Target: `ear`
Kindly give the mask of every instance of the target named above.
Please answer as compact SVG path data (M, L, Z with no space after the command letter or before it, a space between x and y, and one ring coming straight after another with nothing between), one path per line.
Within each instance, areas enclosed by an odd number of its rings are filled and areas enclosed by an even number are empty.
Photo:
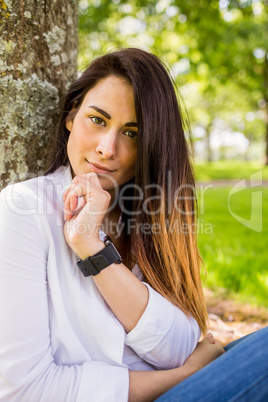
M74 119L77 112L77 107L75 106L73 106L71 110L69 112L65 120L65 125L67 129L67 130L71 132L73 124Z
M68 115L65 121L65 125L67 129L67 130L71 132L73 124L73 121L70 117L69 119L69 115Z

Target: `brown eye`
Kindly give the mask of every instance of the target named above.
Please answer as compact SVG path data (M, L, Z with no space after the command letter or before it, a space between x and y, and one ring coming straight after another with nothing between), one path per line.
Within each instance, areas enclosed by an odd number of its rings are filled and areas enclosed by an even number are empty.
M94 116L91 116L90 118L94 123L98 125L105 126L105 122L102 118Z
M138 137L138 133L134 131L128 130L129 131L125 131L124 134L128 136L129 138L133 139L137 139Z

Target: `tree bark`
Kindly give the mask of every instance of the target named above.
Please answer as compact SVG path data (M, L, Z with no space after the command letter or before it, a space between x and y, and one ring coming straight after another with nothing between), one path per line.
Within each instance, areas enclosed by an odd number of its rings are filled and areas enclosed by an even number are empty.
M58 103L70 81L76 77L77 69L78 23L77 0L0 0L1 19L0 24L0 91L1 97L0 120L0 171L1 175L0 188L11 182L24 180L42 173L46 164L49 141L54 133L57 116Z

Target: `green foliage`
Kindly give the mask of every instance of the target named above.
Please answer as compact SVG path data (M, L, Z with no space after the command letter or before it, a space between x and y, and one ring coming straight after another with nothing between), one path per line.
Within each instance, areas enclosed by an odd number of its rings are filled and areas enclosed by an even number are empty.
M201 182L208 182L216 180L239 180L245 179L249 180L251 174L262 171L262 176L263 180L268 180L268 166L263 167L263 164L260 162L226 161L216 161L218 162L207 163L203 163L195 166L196 179Z
M80 0L80 25L79 36L80 40L79 63L81 69L87 62L96 56L121 47L137 47L154 52L169 66L188 107L193 129L202 126L208 139L216 122L221 122L223 130L240 131L252 142L264 143L267 121L268 86L267 39L267 24L268 4L266 0L172 0L136 1L115 0L111 1L89 0ZM268 188L263 188L263 231L258 233L247 228L233 218L228 208L228 194L230 189L226 187L212 187L205 193L204 208L200 213L201 231L199 235L199 242L201 253L208 270L207 282L209 286L223 286L234 292L239 292L243 299L268 306L267 296L268 280L268 263L265 251L267 247ZM254 163L243 163L234 161L227 164L223 162L203 164L196 167L197 180L204 181L222 179L249 179L250 174L262 169L264 180L268 180L268 170L261 161ZM232 210L249 220L250 215L251 189L236 194L232 199ZM212 225L213 233L206 231L206 223Z
M190 117L194 128L200 126L204 129L208 138L218 119L224 122L224 130L242 131L251 142L256 141L264 142L267 113L265 107L268 101L267 88L268 84L266 59L268 51L267 44L267 16L268 6L266 0L225 0L192 0L186 1L178 0L138 1L112 0L80 0L80 23L79 36L80 42L79 65L82 69L93 57L121 47L139 47L153 52L160 56L171 69L176 81L185 99L190 112Z

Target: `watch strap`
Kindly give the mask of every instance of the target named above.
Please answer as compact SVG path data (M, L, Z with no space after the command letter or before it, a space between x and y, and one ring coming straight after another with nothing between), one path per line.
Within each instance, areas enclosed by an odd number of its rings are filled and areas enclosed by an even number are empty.
M90 276L94 276L100 273L104 269L114 263L118 264L122 262L122 258L114 245L110 239L105 241L106 247L94 255L83 260L78 261L77 264L79 268L85 277Z

